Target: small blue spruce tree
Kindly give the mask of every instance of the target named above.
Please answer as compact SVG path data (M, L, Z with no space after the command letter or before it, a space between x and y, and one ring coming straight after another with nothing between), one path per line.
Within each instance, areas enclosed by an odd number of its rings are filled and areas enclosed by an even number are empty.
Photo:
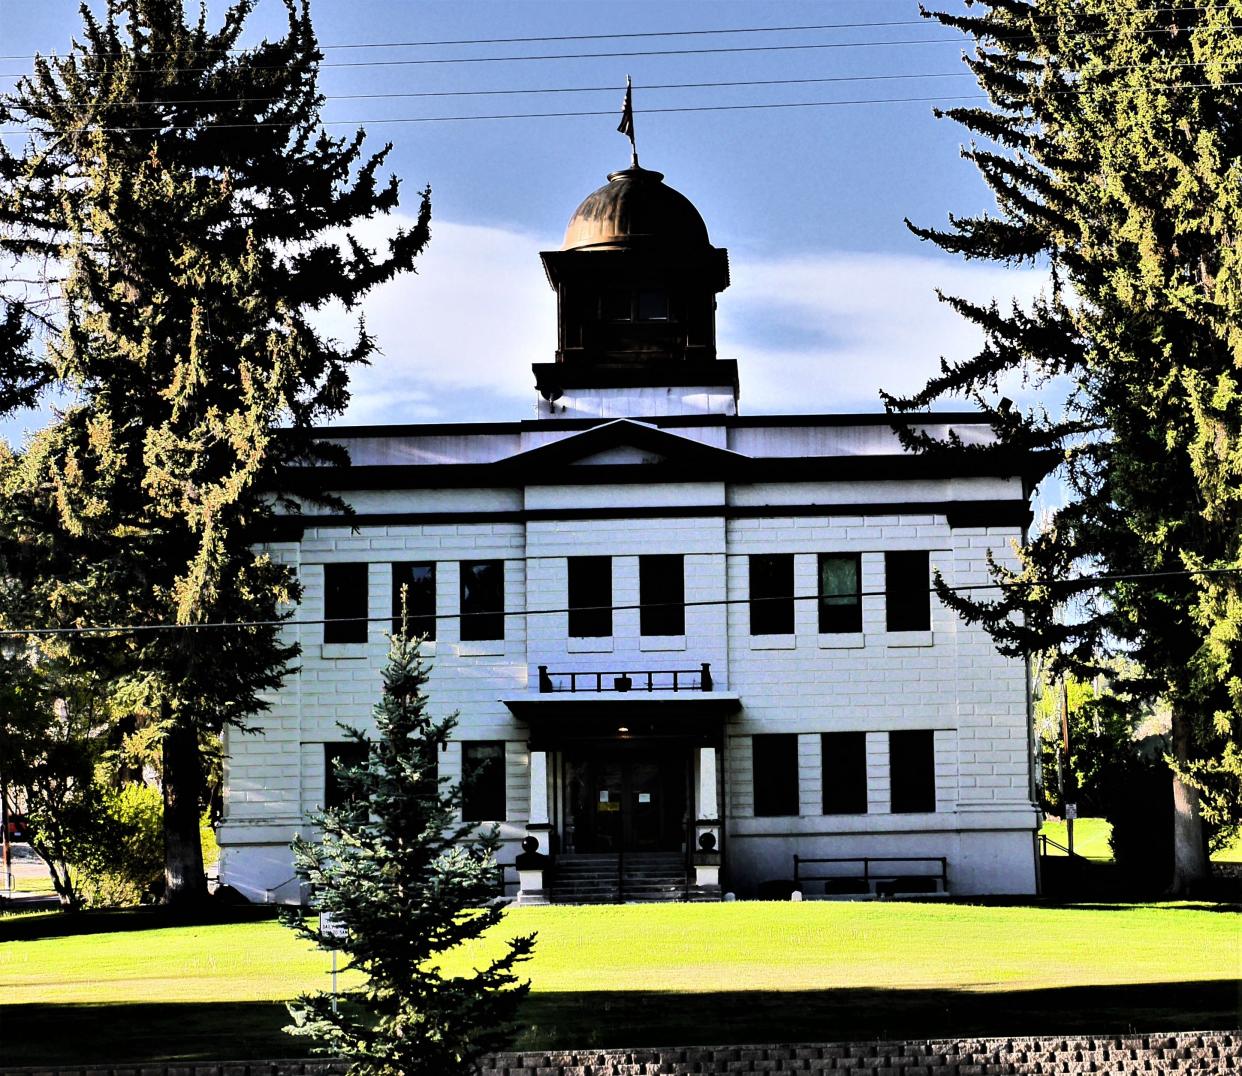
M457 722L457 714L436 721L429 714L425 686L429 675L416 643L402 634L393 637L383 677L383 696L375 710L376 737L370 740L358 729L345 728L350 738L365 748L364 762L337 770L344 804L322 810L313 819L323 834L317 843L299 837L292 843L297 874L309 883L311 908L331 916L336 929L326 933L300 910L288 914L285 921L304 937L347 956L343 969L361 971L366 983L341 993L339 1007L328 993L305 994L289 1005L294 1022L286 1031L317 1040L316 1052L349 1059L351 1076L448 1076L475 1072L481 1055L508 1044L518 1003L529 987L515 976L515 966L533 952L534 935L508 939L505 952L464 976L445 975L439 967L442 956L499 924L504 910L496 901L498 830L483 833L459 820L460 788L438 777L437 756Z

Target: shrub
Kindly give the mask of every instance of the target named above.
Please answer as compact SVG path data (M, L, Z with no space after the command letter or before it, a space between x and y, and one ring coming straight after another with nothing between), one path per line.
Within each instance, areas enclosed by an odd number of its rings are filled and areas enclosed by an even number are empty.
M163 804L160 789L145 784L130 783L102 795L103 817L97 844L83 854L75 866L85 903L89 908L137 904L157 896L163 882Z

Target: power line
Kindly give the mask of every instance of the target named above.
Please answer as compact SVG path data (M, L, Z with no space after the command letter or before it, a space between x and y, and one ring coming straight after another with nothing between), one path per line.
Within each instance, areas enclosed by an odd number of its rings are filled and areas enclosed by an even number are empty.
M640 90L678 90L822 84L949 78L974 78L975 74L967 69L948 72L911 72L776 79L726 80L699 82L638 84ZM616 83L605 86L534 87L495 89L418 91L321 95L325 101L375 100L538 95L584 93L618 93ZM90 107L107 109L128 107L205 106L263 103L283 100L278 96L260 97L239 95L228 97L173 98L136 98L120 101L93 102ZM1149 65L1141 64L1110 65L1100 70L1113 72L1135 70ZM1206 67L1207 62L1186 62L1160 65L1179 68Z
M655 38L816 31L844 29L926 25L927 19L911 20L883 20L799 25L611 33L509 37L315 44L320 51L359 50L390 48L416 48L604 40L646 39ZM244 47L226 50L203 50L210 55L242 54L251 50ZM0 55L0 61L29 60L40 54ZM152 50L148 55L170 55L173 50Z
M943 104L970 101L990 101L988 94L925 96L890 98L869 98L800 102L754 103L723 105L673 106L635 110L636 115L858 106L917 103ZM571 111L416 117L377 117L368 119L320 120L320 126L375 126L387 124L407 124L614 116L616 109ZM249 121L245 122L133 125L93 125L72 129L69 133L128 133L162 131L222 130L260 128L286 128L292 125L287 121ZM1143 86L1121 86L1105 88L1111 92L1137 92L1141 90L1220 89L1242 86L1242 80L1217 83L1150 84ZM0 137L16 137L35 133L35 128L13 128L0 131ZM1049 92L1081 94L1098 92L1098 89L1068 89Z
M975 77L968 69L950 72L898 73L782 79L738 80L634 85L637 90L666 90L814 84L958 77ZM614 84L606 86L550 87L495 89L393 92L387 93L331 94L322 95L326 101L404 99L488 96L508 96L581 93L618 93L618 87ZM157 98L102 102L91 107L113 108L176 105L223 105L280 101L281 97L234 96L210 98Z
M929 19L921 18L916 20L871 20L818 24L717 28L562 35L345 43L315 44L319 51L356 50L391 48L413 48L605 40L629 40L659 38L816 31L927 25ZM1173 13L1213 13L1229 9L1213 5L1181 6L1166 6L1135 8L1130 14ZM0 61L30 60L41 54L0 54ZM243 54L253 49L236 48L227 50L204 50L211 55ZM153 50L147 55L170 55L175 50Z
M880 41L847 42L721 47L694 49L638 50L611 52L545 54L472 57L418 58L320 63L318 69L337 69L462 64L477 64L511 62L705 55L816 50L907 45L962 43L958 36ZM136 73L204 73L211 69L201 67L145 69ZM31 72L0 74L0 78L17 79L31 77ZM256 64L251 70L273 70L277 68Z
M315 626L330 624L391 622L398 617L389 614L380 616L246 621L221 621L192 624L166 624L108 625L0 630L0 638L135 634L148 632ZM679 602L657 602L497 611L476 613L450 613L420 614L409 619L439 621L477 616L526 617L602 611L640 611L644 609L718 607L739 604L812 601L887 596L887 591L861 591L774 596L757 599L750 597L694 600ZM951 586L946 588L951 593L1041 587L1074 590L1091 589L1114 583L1195 576L1242 575L1242 566L1218 568L1184 569L1127 573L1110 573L1059 580L1023 580ZM933 585L927 592L935 595L938 591Z

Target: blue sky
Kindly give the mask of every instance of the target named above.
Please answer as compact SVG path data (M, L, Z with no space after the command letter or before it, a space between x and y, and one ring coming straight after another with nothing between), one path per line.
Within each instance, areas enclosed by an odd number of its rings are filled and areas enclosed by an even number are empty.
M348 422L527 418L534 412L529 363L552 358L555 308L537 253L556 245L576 204L628 159L628 143L615 129L626 75L634 77L640 159L697 204L717 245L729 247L733 284L720 298L720 352L741 362L743 413L878 410L877 389L913 389L935 370L939 354L969 354L976 335L934 300L934 286L983 298L1029 297L1041 287L1041 274L960 263L919 242L904 229L903 216L925 224L990 207L988 192L958 152L963 134L953 123L934 120L930 101L722 111L653 112L662 108L961 96L979 93L961 63L962 41L950 32L919 19L915 0L671 2L315 0L313 12L322 45L617 34L852 23L890 24L782 32L367 48L327 48L322 80L326 121L364 121L373 147L392 140L391 168L402 178L411 210L424 183L433 187L433 240L418 273L381 289L365 306L384 353L356 377ZM0 0L0 53L13 57L65 49L79 25L76 0ZM660 84L862 77L868 80L661 90ZM606 116L404 122L432 117L601 110ZM362 95L562 89L603 86L602 91L443 97L356 97ZM279 28L280 4L261 0L252 35ZM558 59L492 59L509 57L680 50L682 54ZM831 47L686 54L686 50L792 45ZM0 60L0 73L17 74L28 65L18 58ZM327 319L348 335L348 318L340 312ZM362 233L375 238L387 225L371 224ZM26 417L3 431L16 438Z

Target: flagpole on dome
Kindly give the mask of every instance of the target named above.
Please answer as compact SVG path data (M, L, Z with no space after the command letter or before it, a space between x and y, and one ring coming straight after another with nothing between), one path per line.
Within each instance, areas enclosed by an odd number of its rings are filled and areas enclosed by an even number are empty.
M627 85L623 105L622 119L617 129L620 133L627 135L631 144L632 155L631 160L631 168L639 168L639 162L635 141L634 121L632 101L632 84L631 77L627 75Z

